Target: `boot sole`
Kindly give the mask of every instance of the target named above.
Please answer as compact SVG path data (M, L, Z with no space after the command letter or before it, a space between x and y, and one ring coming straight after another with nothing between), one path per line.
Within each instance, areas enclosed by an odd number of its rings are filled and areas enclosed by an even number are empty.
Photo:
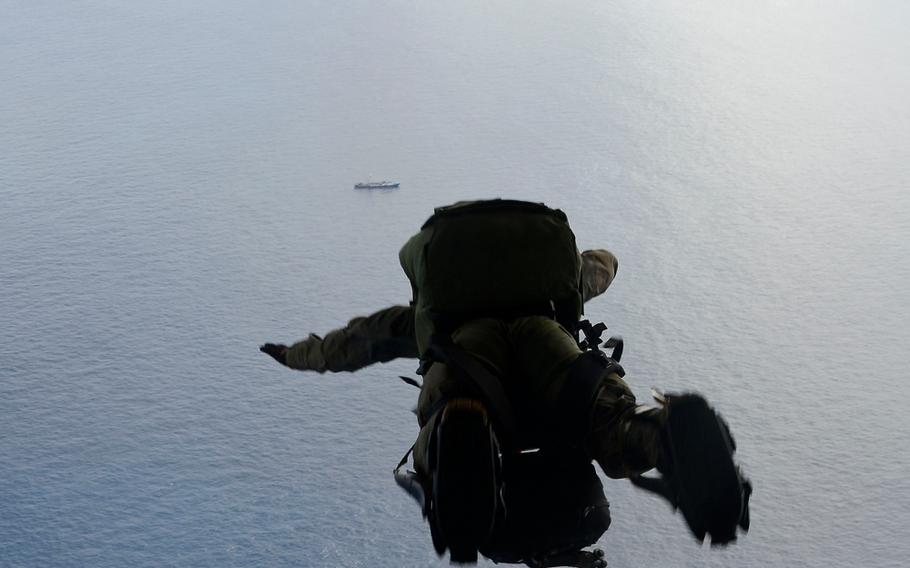
M668 415L667 436L673 461L673 470L678 486L679 506L696 538L703 541L706 535L710 535L712 544L725 544L735 540L736 527L743 514L744 502L742 478L733 460L734 445L726 425L704 399L697 395L684 395L675 398L671 404Z
M469 563L477 561L478 550L489 538L496 515L498 494L496 486L495 461L498 457L489 418L482 404L474 400L458 399L449 403L443 411L437 431L437 467L434 484L435 511L442 536L449 549L451 562Z

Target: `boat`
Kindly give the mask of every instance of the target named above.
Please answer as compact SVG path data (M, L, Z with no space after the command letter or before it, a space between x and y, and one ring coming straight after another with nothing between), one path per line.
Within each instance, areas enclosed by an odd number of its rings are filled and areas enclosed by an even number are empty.
M362 182L354 184L354 189L391 189L398 188L400 184L399 182L387 181L380 181L378 182Z

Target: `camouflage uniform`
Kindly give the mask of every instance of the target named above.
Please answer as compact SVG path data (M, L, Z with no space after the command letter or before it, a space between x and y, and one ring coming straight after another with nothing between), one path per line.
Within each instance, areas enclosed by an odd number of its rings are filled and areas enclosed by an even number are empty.
M524 400L536 401L543 413L552 411L572 364L582 352L571 334L552 319L540 315L507 320L483 318L470 321L456 330L452 337L455 344L479 359L501 379L506 392L521 391ZM414 315L412 307L394 306L371 315L351 320L346 327L331 332L324 338L314 335L289 347L286 364L291 368L321 372L353 371L377 362L385 362L399 357L416 358L418 353L414 327ZM658 431L652 423L636 420L634 396L619 374L611 373L607 378L595 404L591 429L583 442L586 449L608 476L616 478L633 476L654 467L657 457ZM415 448L415 467L425 472L424 451L430 432L427 421L440 400L466 396L463 381L453 378L442 363L434 363L426 375L418 404L418 419L421 430ZM585 302L603 293L613 281L618 265L616 257L604 249L582 252L582 294Z

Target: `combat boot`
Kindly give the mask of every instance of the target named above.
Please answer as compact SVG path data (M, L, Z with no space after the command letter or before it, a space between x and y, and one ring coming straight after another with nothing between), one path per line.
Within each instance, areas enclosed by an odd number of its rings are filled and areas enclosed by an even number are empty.
M666 394L654 394L661 407L646 413L660 424L660 448L657 464L661 477L634 476L631 481L639 487L659 494L669 500L674 507L681 510L692 533L700 542L710 535L711 545L724 545L736 540L737 526L746 532L749 527L749 500L752 490L751 484L744 476L741 469L734 461L735 443L727 424L702 396L694 393Z
M441 554L448 548L452 563L476 563L478 551L490 538L500 505L499 476L499 448L486 407L479 401L472 399L455 399L448 402L440 411L434 435L428 448L432 474L431 532L436 550Z

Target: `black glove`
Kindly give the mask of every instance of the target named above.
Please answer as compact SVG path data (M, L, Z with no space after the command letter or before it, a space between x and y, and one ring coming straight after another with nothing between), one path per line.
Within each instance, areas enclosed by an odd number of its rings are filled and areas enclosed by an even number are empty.
M260 351L267 354L272 357L281 364L287 366L287 357L288 347L281 344L266 343L260 347Z

